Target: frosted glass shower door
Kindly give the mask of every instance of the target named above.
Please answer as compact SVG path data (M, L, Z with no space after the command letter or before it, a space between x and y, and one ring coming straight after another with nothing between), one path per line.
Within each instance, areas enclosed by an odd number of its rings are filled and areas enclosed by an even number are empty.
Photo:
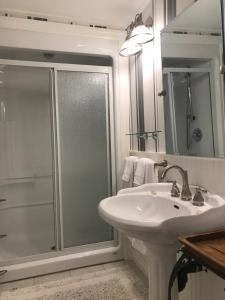
M99 217L97 209L99 201L111 194L110 150L109 129L108 104L109 93L108 88L108 75L103 73L86 72L76 71L64 71L62 70L57 72L58 99L58 117L60 149L60 175L61 197L63 240L63 245L65 248L107 241L112 239L112 229Z
M51 106L50 83L50 70L43 68L26 66L8 65L1 65L0 80L0 200L0 234L6 235L0 239L0 260L4 262L20 258L52 251L55 245L53 189L52 158L51 131Z

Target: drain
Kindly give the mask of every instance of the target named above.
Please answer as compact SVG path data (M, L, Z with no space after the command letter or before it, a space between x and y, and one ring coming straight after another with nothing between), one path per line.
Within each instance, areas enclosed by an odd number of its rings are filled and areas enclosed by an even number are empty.
M179 210L181 208L177 205L174 205L174 209L175 208Z

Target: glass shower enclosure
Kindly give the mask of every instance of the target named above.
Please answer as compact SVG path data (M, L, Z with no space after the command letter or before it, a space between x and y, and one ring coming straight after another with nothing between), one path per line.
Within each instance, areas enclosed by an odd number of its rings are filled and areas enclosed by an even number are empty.
M214 130L215 124L214 120L212 102L212 73L210 68L163 68L163 80L166 93L164 100L165 117L166 139L166 153L173 154L215 157L215 134Z
M102 246L114 240L112 228L105 223L98 215L97 207L100 200L111 195L115 189L115 175L112 86L112 72L111 67L106 67L79 65L69 65L19 61L0 60L0 263L2 267L25 260L32 260L44 254L53 255L72 249Z

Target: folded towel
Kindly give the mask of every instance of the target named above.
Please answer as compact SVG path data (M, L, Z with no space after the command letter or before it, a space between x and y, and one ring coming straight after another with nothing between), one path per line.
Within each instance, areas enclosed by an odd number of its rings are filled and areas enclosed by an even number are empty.
M138 160L137 165L134 176L134 184L137 185L141 185L145 183L151 183L158 182L158 172L156 168L154 166L155 162L153 160L146 158L142 158Z
M128 156L130 157L126 157L125 160L124 172L123 173L122 179L124 182L128 182L132 179L133 181L133 179L135 164L138 159L136 156Z

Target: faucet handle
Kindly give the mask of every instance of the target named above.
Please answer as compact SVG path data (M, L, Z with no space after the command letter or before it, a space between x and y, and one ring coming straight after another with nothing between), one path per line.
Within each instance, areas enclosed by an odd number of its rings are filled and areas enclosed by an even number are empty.
M205 188L201 186L197 185L190 185L191 187L196 189L196 192L198 190L202 192L203 193L207 194L208 192L209 191Z
M196 206L204 206L204 201L205 203L204 196L203 198L201 187L196 187L196 192L193 199L193 205ZM205 190L204 191L205 193Z
M176 181L174 181L172 182L171 197L180 197L180 191L178 186L177 185Z

